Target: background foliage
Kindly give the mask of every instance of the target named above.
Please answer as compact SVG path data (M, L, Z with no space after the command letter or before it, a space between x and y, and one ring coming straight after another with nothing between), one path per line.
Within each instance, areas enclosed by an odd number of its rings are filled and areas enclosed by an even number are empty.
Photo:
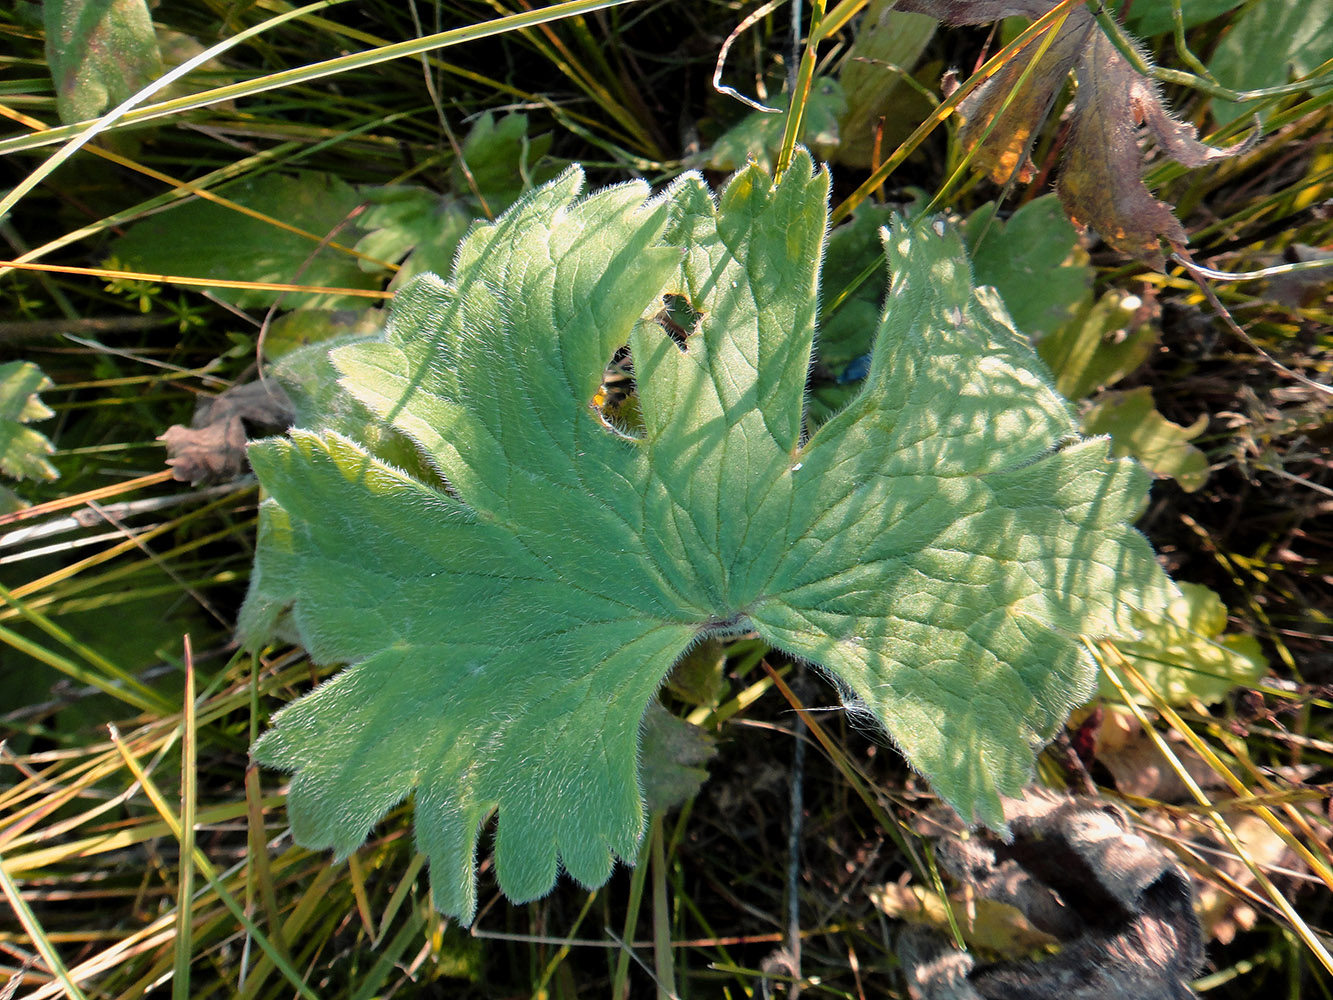
M707 782L653 820L640 864L592 895L568 884L542 902L511 908L485 888L474 934L432 911L402 805L344 865L290 843L279 775L247 769L247 749L272 712L327 673L291 646L241 656L231 636L252 560L257 490L248 476L190 487L172 479L158 435L191 421L196 402L248 381L272 358L306 376L295 405L321 406L318 364L295 347L377 328L379 302L410 274L444 267L471 220L496 216L525 189L579 160L596 184L637 176L657 185L691 167L721 175L749 155L776 163L797 137L833 164L835 229L824 271L820 353L809 384L813 423L835 411L865 375L867 321L883 291L864 273L890 207L952 212L964 221L979 280L995 284L1092 428L1162 477L1141 523L1175 579L1202 587L1134 647L1104 654L1118 676L1041 760L1048 783L1096 782L1190 867L1211 943L1200 989L1217 996L1327 996L1330 816L1330 411L1325 384L1333 352L1327 272L1303 270L1333 243L1328 3L1196 0L1126 4L1126 23L1162 68L1166 103L1216 144L1233 142L1257 112L1263 133L1248 150L1194 172L1150 156L1145 179L1185 226L1195 260L1232 273L1269 268L1258 280L1212 286L1241 329L1232 329L1179 266L1153 273L1073 230L1048 192L1070 129L1058 106L1032 136L1033 174L1002 189L975 178L941 105L943 72L968 74L1018 36L1023 24L950 29L879 2L834 5L803 48L817 5L795 36L788 6L761 14L734 43L721 80L768 106L803 109L804 127L744 107L711 86L718 50L748 11L726 2L574 4L563 18L489 2L224 5L203 0L96 5L67 0L0 10L4 257L0 270L0 434L9 475L0 494L0 767L0 965L19 996L447 996L757 995L765 988L841 997L900 996L889 886L938 887L921 824L929 794L854 713L792 711L837 702L820 680L750 639L700 646L672 674L665 700L717 740ZM193 58L198 65L76 150L48 157L143 83ZM233 412L220 440L254 424ZM1272 87L1243 106L1224 97ZM1188 781L1220 809L1201 808Z

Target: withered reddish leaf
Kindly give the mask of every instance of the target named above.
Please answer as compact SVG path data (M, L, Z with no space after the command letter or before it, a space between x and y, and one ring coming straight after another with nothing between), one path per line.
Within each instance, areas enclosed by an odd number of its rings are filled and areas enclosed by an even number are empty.
M1037 45L1030 46L963 101L957 109L960 142L973 154L973 163L998 183L1030 179L1028 151L1071 67L1075 70L1078 86L1058 189L1065 210L1077 224L1094 229L1109 245L1160 270L1163 264L1160 239L1182 250L1188 237L1169 206L1152 196L1142 181L1138 136L1141 125L1152 135L1163 154L1192 169L1241 151L1245 143L1220 150L1197 141L1195 128L1175 119L1164 109L1155 83L1137 72L1114 46L1085 7L1076 6L1070 12L1039 63L1006 108L1004 103L1037 53ZM1054 8L1054 0L900 0L897 9L926 14L954 24L976 24L1011 16L1039 17Z
M172 467L174 479L195 484L206 481L223 481L236 478L243 471L246 437L241 420L228 420L198 428L188 428L181 425L174 425L158 438L168 449L167 464Z
M1156 82L1135 73L1136 78L1134 112L1151 133L1160 149L1178 163L1192 169L1245 152L1253 146L1259 135L1257 129L1243 141L1227 147L1214 147L1197 140L1197 128L1173 117L1162 105Z
M1100 30L1093 33L1078 64L1078 87L1072 123L1057 190L1067 213L1075 223L1094 229L1111 247L1161 268L1162 260L1159 238L1163 237L1174 247L1182 249L1188 237L1169 206L1152 196L1141 179L1135 124L1145 118L1144 108L1159 101L1150 82L1135 71Z
M958 138L964 149L972 154L971 166L988 174L996 184L1005 184L1014 178L1026 184L1034 172L1028 156L1034 141L1096 24L1086 9L1078 6L1071 11L1044 52L1040 42L1032 43L962 101L954 113L960 124ZM1051 4L1045 0L964 2L949 3L938 0L901 0L896 9L919 12L954 23L974 23L1022 13L1034 17L1049 11ZM1020 79L1040 53L1040 60L1020 87Z
M271 380L240 385L198 403L190 428L175 424L157 439L166 445L168 453L167 464L173 468L173 478L194 484L204 481L228 480L238 477L245 469L246 423L269 430L288 427L293 418L293 408L283 389Z
M1021 16L1035 19L1050 11L1055 4L1050 0L899 0L896 10L920 13L954 25L975 24L990 22L1013 16Z
M1071 14L1020 87L1020 79L1041 49L1038 45L1031 45L964 101L957 112L961 122L959 137L965 149L975 150L973 163L976 168L987 172L996 184L1005 184L1015 178L1026 184L1035 173L1029 157L1033 143L1081 52L1096 22L1080 7ZM994 127L985 134L993 119Z

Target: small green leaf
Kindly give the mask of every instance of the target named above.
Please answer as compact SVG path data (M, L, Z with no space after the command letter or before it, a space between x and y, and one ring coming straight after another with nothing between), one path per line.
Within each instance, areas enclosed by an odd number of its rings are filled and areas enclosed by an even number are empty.
M1078 246L1077 232L1064 213L1057 196L1050 194L1024 204L1006 221L995 220L995 202L984 205L968 218L963 228L978 283L995 286L1017 328L1037 339L1067 323L1078 305L1090 297L1093 275L1085 253Z
M712 737L702 729L673 715L655 700L650 702L644 715L640 734L641 750L640 776L645 805L650 812L662 812L679 806L697 792L708 775L703 766L715 755L715 745Z
M0 472L17 479L57 479L60 473L46 458L54 452L54 447L44 435L25 425L31 422L44 420L54 415L53 411L40 401L37 393L54 385L36 364L16 361L0 365Z
M1088 435L1108 434L1112 437L1114 454L1133 456L1151 472L1175 479L1185 491L1192 492L1202 487L1208 477L1208 461L1204 453L1189 443L1206 430L1208 419L1205 414L1187 428L1169 421L1155 409L1150 387L1143 386L1126 392L1108 392L1084 415L1083 428Z
M709 638L700 642L675 664L666 680L666 685L674 695L695 706L716 706L726 686L724 675L727 658L728 643L716 638Z
M1113 289L1094 302L1086 301L1075 317L1038 343L1037 350L1056 375L1056 388L1069 399L1082 399L1103 386L1113 385L1140 367L1158 344L1158 332L1152 323L1135 321L1141 303L1138 297Z
M491 214L499 214L511 206L524 192L551 179L561 169L558 162L546 157L552 141L550 134L529 138L527 115L509 113L498 120L487 111L477 121L463 142L463 165L456 161L451 167L451 190L460 196L469 195L480 197Z
M925 97L903 84L903 72L911 72L938 28L934 18L893 10L895 0L871 0L862 16L838 79L846 95L846 110L840 117L840 140L835 155L836 162L863 169L872 168L877 145L882 160L932 108Z
M304 431L251 446L252 464L266 490L255 573L241 620L247 642L260 642L285 608L314 660L351 666L282 712L252 750L257 761L293 772L287 809L298 841L347 855L394 804L415 792L417 844L430 858L434 900L444 911L470 918L476 906L475 851L483 821L498 812L494 867L502 891L517 901L548 892L561 868L583 885L601 885L616 858L634 859L645 824L637 764L642 717L673 664L701 639L752 631L769 644L820 666L887 727L898 748L967 819L1003 827L1002 795L1017 793L1031 776L1034 752L1093 689L1094 671L1079 636L1132 634L1132 610L1156 611L1176 593L1130 522L1143 506L1149 478L1132 462L1109 459L1105 440L1078 441L1072 415L993 292L975 288L959 234L938 223L899 224L885 237L893 280L862 393L806 441L802 416L827 218L828 178L802 153L777 185L755 165L736 174L715 202L700 176L686 175L653 200L641 182L582 195L583 175L573 169L466 238L449 281L423 275L400 293L382 339L346 344L332 353L346 391L414 441L448 488L428 486L337 433ZM642 423L637 438L607 427L591 405L609 358L630 344ZM664 294L684 298L698 321L680 330L659 323Z
M6 486L0 485L0 515L15 513L31 505ZM19 704L15 701L11 703Z
M349 336L364 336L379 332L383 327L385 313L378 309L353 309L337 310L307 309L284 314L274 319L262 341L263 354L268 361L275 361L294 351L306 346Z
M111 246L115 258L128 269L192 277L298 284L320 287L368 289L379 286L380 277L365 273L347 251L323 244L330 236L343 245L355 244L360 231L345 224L362 199L353 188L331 174L310 173L297 176L267 174L230 184L219 193L245 207L304 231L304 235L207 200L193 200L136 224ZM241 308L264 307L279 303L285 308L353 308L367 304L363 298L328 294L218 288L212 294Z
M1209 705L1220 701L1237 686L1257 684L1268 668L1257 639L1247 634L1225 634L1228 611L1217 594L1205 586L1181 582L1180 595L1158 614L1135 613L1142 631L1142 639L1115 641L1116 648L1168 703L1182 706L1196 699ZM1107 699L1120 700L1119 691L1103 674L1099 694ZM1151 704L1149 696L1130 684L1129 689L1142 704Z
M448 271L457 248L474 218L456 199L409 185L370 189L367 193L371 204L358 220L358 226L367 233L354 247L357 251L377 260L391 262L404 260L391 286L399 287L418 274L434 271ZM367 261L361 261L362 269L373 270L375 266Z
M734 170L751 161L766 170L771 170L784 132L786 115L753 110L716 140L708 158L708 168L716 170ZM805 107L801 138L803 144L830 152L838 143L838 118L846 112L846 104L841 85L833 78L819 77L813 80L809 97ZM785 112L791 96L783 93L770 96L766 104Z
M359 227L367 232L355 246L358 251L383 261L397 262L430 236L436 225L436 213L447 204L447 200L424 188L407 184L366 189L362 192L368 203L358 221ZM363 267L373 266L363 261Z
M47 59L56 88L58 112L63 123L72 123L96 117L125 100L162 74L162 62L146 0L43 0Z

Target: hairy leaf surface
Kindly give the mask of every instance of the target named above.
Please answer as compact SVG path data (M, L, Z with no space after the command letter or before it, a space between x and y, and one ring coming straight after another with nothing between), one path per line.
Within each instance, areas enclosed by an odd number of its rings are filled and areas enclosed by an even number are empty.
M253 643L286 611L315 660L351 666L281 713L253 750L258 761L294 772L288 807L297 840L349 854L386 811L414 791L418 845L431 857L434 900L448 913L475 912L475 846L484 820L496 811L495 868L501 890L518 901L546 893L561 868L587 886L606 880L614 858L633 858L645 823L635 759L644 710L674 662L705 636L752 630L775 647L820 665L883 722L900 750L967 819L1003 826L1000 797L1022 788L1037 748L1094 683L1079 635L1132 633L1132 609L1158 608L1175 592L1129 523L1143 503L1148 477L1129 461L1109 459L1105 440L1078 441L1069 411L992 291L975 289L958 233L924 223L886 235L892 286L863 392L806 441L801 421L826 223L828 177L802 155L778 186L754 165L734 177L716 202L699 176L686 176L652 200L641 183L581 196L582 176L572 169L464 241L449 281L423 275L400 293L382 339L346 344L332 353L346 390L416 443L448 489L432 489L331 430L253 445L251 461L265 488L259 555L241 627ZM626 342L632 350L642 422L637 438L604 424L590 404L609 358ZM699 318L692 330L672 330L655 321L665 294L684 298Z
M45 435L25 425L52 417L55 413L41 401L38 394L41 390L50 389L53 384L37 365L30 362L15 361L0 365L0 473L19 479L56 479L60 474L47 458L54 452L54 447Z
M58 112L63 123L76 122L101 115L162 74L162 61L147 0L47 0L41 6L46 33L46 53L56 91Z

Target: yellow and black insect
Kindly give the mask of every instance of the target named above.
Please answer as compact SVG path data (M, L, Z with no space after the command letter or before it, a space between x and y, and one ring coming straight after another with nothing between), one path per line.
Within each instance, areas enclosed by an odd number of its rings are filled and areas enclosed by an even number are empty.
M641 427L633 366L628 346L619 349L605 369L602 382L590 403L600 421L609 429L623 435L634 435Z
M604 371L602 382L591 401L591 406L599 420L611 431L629 437L637 437L643 428L630 349L627 345L617 350ZM653 319L681 350L687 350L687 339L698 327L701 316L683 295L668 293L662 297L661 307Z
M593 405L607 415L608 411L618 410L635 391L633 367L628 347L621 347L605 369L602 382L593 399Z

